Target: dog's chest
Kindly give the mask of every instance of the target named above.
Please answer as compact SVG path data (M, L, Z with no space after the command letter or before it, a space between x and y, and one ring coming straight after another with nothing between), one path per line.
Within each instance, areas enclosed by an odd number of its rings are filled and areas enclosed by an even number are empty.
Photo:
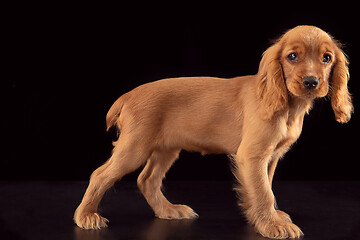
M291 138L296 140L300 135L302 130L303 121L303 117L296 117L295 119L290 122L287 123L287 127L286 136L287 138Z
M292 116L287 119L287 121L284 121L281 125L281 136L279 141L275 148L276 150L280 149L284 147L288 147L294 143L299 137L301 133L302 129L303 122L303 118L304 114L299 116Z

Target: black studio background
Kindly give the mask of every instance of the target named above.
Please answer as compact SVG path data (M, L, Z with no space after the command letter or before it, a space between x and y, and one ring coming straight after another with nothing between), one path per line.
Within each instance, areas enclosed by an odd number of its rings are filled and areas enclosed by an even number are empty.
M264 5L258 4L242 6L237 4L189 5L172 3L166 6L140 3L132 5L84 4L19 5L10 7L5 17L3 33L5 85L2 89L2 136L4 141L1 159L1 180L87 180L93 170L109 158L116 132L105 132L105 116L112 103L122 94L141 84L164 78L184 76L213 76L226 78L256 73L262 52L270 45L270 40L275 39L288 29L300 25L315 25L330 33L343 43L350 60L350 79L349 87L354 97L355 113L350 123L342 125L335 122L329 100L324 99L317 101L314 108L306 119L301 137L280 163L275 178L281 180L360 180L358 165L359 107L359 46L358 19L351 6L310 6L304 2L302 7ZM196 153L183 153L167 175L167 180L232 180L228 159L225 155L211 155L203 157ZM131 174L127 179L135 179L137 174Z

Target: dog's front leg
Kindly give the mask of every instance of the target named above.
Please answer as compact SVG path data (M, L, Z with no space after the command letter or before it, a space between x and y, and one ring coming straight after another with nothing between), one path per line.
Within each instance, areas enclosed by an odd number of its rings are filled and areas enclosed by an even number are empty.
M299 237L302 235L302 231L294 224L286 220L274 206L275 197L271 189L271 185L269 181L268 170L269 161L271 160L274 149L269 146L265 146L264 142L260 143L252 143L249 141L243 141L238 150L235 160L236 167L234 172L239 182L237 189L240 202L239 204L244 210L245 216L250 223L254 225L256 231L266 237L281 239ZM258 147L262 145L262 149Z

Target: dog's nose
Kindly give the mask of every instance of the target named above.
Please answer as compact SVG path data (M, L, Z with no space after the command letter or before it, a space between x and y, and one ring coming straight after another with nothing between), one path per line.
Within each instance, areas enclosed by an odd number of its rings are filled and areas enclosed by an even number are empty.
M305 88L309 89L310 90L316 88L316 87L319 83L319 79L315 77L311 76L310 77L306 77L302 78L303 86L304 84Z

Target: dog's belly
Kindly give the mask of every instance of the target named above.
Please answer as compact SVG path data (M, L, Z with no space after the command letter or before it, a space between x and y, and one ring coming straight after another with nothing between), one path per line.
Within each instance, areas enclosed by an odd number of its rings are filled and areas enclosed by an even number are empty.
M217 144L212 143L208 141L209 142L201 143L195 143L181 144L183 145L179 147L187 151L195 152L199 152L203 155L210 154L232 154L236 153L236 149L229 146Z
M194 128L190 121L186 126L179 127L167 130L163 140L164 140L163 144L167 147L174 148L179 148L188 151L200 152L202 155L209 154L234 154L236 153L241 141L241 136L240 131L234 128L216 127L206 127Z

